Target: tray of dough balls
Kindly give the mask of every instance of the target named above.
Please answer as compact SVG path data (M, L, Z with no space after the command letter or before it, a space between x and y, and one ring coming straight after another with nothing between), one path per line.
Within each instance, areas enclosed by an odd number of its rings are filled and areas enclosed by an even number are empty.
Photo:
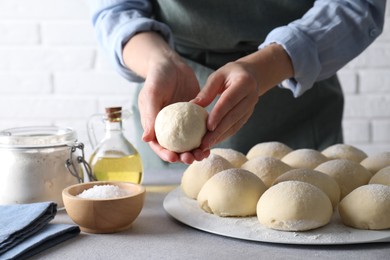
M307 149L293 150L281 142L266 142L255 145L246 155L232 149L214 148L208 158L192 164L184 171L180 186L168 194L164 201L164 208L172 217L187 225L200 230L224 236L253 241L290 244L322 245L352 244L382 242L390 242L390 152L385 152L370 156L356 147L345 144L336 144L322 151Z

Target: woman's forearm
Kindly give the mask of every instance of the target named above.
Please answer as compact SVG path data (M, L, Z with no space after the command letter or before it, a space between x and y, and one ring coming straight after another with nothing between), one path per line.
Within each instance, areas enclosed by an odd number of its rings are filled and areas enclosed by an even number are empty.
M294 73L293 66L289 56L288 55L281 45L275 44L271 44L266 47L254 53L244 57L236 61L248 66L252 72L255 76L258 83L259 95L261 95L284 80L293 77Z
M123 49L123 59L126 66L131 70L141 77L146 78L147 73L150 65L156 64L160 60L164 58L176 58L177 55L170 47L162 37L162 36L157 33L153 32L143 32L137 34L130 39L126 44Z

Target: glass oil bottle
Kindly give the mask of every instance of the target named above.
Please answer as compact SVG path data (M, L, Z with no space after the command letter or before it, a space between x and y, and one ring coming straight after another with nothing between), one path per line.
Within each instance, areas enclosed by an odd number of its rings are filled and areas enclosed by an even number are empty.
M103 119L105 126L104 138L97 144L91 156L89 161L94 177L99 181L122 181L136 183L141 183L143 178L143 167L141 157L139 153L124 135L122 123L123 119L122 107L111 107L106 109L106 115L96 115L91 118L88 123L88 132L90 141L93 147L96 145L96 137L93 125L94 125L93 120L97 116Z

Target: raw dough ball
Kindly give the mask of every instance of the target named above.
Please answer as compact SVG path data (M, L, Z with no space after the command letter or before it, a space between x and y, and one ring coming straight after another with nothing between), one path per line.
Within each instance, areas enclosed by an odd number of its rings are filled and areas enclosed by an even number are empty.
M390 166L390 152L383 152L378 154L370 156L369 156L360 163L373 174L374 174L379 171L379 170L388 166Z
M390 166L389 166L380 170L370 179L369 184L381 184L390 186Z
M285 181L277 184L269 188L261 197L257 205L257 214L259 222L265 226L272 229L288 231L302 231L314 229L326 225L330 220L333 210L332 205L327 195L315 186L308 183L297 181Z
M390 187L386 185L376 184L371 184L362 186L354 190L341 201L339 205L339 212L342 220L345 225L360 229L373 229L378 230L390 228Z
M270 157L254 157L242 165L241 168L249 171L257 175L263 182L267 187L270 187L275 179L279 176L288 171L292 169L290 166L284 163L280 160L276 158Z
M349 160L343 159L335 159L324 163L315 168L315 170L325 173L335 179L338 184L340 188L341 194L341 199L351 192L351 191L360 186L364 185L368 183L372 176L370 172L358 163Z
M289 171L288 171L277 178L273 184L274 185L281 182L288 181L300 181L312 184L322 190L329 198L334 209L338 204L340 199L340 189L337 183L333 178L326 174L321 172L309 169L294 169Z
M238 151L232 149L224 148L214 148L209 151L213 154L217 154L223 157L228 161L236 168L240 168L241 165L247 161L247 159L245 155Z
M199 193L197 200L198 200L198 205L205 211L222 217L235 216L251 216L256 214L256 204L260 197L266 189L265 185L262 182L257 176L250 172L242 169L229 169L220 172L211 177L203 186Z
M282 161L287 164L294 168L302 168L313 169L319 165L320 164L327 161L328 159L322 154L320 152L313 149L300 149L293 151L286 155L282 158Z
M168 150L180 153L193 150L199 146L203 137L206 132L206 122L208 114L204 108L195 104L188 102L178 102L164 107L157 115L155 123L155 129L156 137L160 145Z
M286 145L280 142L272 141L274 142L266 142L257 144L251 148L248 152L246 156L249 160L255 157L261 156L268 157L273 157L279 159L283 158L284 156L292 151L292 149Z
M187 168L184 172L181 181L181 187L186 196L191 198L196 199L200 190L206 181L212 176L221 171L228 169L233 168L233 167L227 160L220 156L215 154L210 154L210 156L201 161L195 161L190 165Z
M367 154L361 150L353 146L345 144L337 144L330 146L321 152L323 153L322 154L326 156L329 159L348 159L359 163L368 156L367 155Z

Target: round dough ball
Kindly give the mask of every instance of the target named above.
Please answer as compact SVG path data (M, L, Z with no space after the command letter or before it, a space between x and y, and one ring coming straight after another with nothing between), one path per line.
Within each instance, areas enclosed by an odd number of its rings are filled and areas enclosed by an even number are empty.
M270 157L254 157L242 165L241 168L249 171L253 173L259 177L267 187L270 187L276 178L286 172L292 169L290 166L284 163L280 160L276 158Z
M354 161L359 163L368 156L367 155L367 154L361 150L353 146L345 144L336 144L331 146L330 146L322 151L322 154L326 156L329 159L346 159Z
M238 151L232 149L224 148L214 148L210 150L211 154L217 154L223 157L228 161L236 168L240 168L240 166L248 160L244 154Z
M251 148L248 152L246 156L249 160L256 157L260 156L269 157L273 157L279 159L283 158L284 156L292 151L292 149L288 146L280 142L274 141L272 142L266 142L257 144Z
M289 153L282 158L283 162L289 165L293 168L302 168L313 169L319 165L320 164L327 161L328 159L321 153L320 152L313 149L299 149Z
M215 154L210 154L209 158L206 158L201 161L195 161L190 165L187 168L184 172L181 181L181 187L185 195L192 199L196 199L200 190L206 181L212 176L221 171L228 169L233 168L233 167L227 160L220 156Z
M339 211L342 221L345 225L360 229L372 229L376 230L389 229L390 227L390 186L378 184L370 184L359 187L346 196L339 204Z
M266 189L266 187L258 177L251 172L241 169L234 168L222 171L211 177L203 186L198 195L198 205L205 211L222 217L237 216L251 216L256 214L256 208L257 202Z
M379 184L386 185L390 186L390 166L389 166L380 170L370 179L369 184Z
M383 152L378 154L369 156L360 163L373 174L374 174L383 168L390 166L390 152Z
M344 198L348 194L353 190L360 186L365 185L368 183L372 176L370 172L358 163L349 160L343 159L335 159L326 162L322 164L315 168L315 170L322 172L330 176L335 179L338 184L340 188L341 193L340 199Z
M288 171L277 178L273 184L274 185L281 182L288 181L300 181L312 184L322 190L329 198L334 209L338 204L340 199L340 189L337 183L333 178L326 174L321 172L309 169L294 169L289 171Z
M257 214L259 222L265 226L272 229L288 231L302 231L314 229L326 225L330 221L333 210L332 205L327 195L314 185L308 183L297 181L286 181L277 184L269 188L261 197L257 205Z
M207 111L201 106L188 102L178 102L164 107L157 115L155 123L155 131L157 140L161 146L171 151L179 153L190 151L200 146L202 138L206 132L206 122L208 115Z

